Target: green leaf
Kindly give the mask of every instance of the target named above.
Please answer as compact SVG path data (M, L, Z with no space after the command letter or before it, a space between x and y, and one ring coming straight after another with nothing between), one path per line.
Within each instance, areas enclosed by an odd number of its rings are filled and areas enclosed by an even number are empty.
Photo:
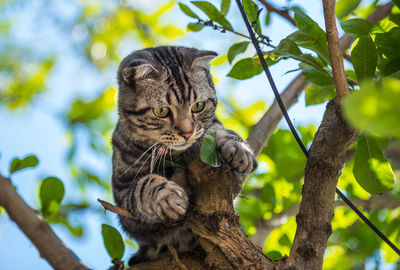
M346 33L353 34L357 37L360 36L364 35L368 35L371 30L373 26L372 24L367 21L363 19L357 18L353 19L351 19L341 23L341 26Z
M251 0L242 0L244 10L250 22L250 23L257 34L260 36L262 35L261 28L258 16L258 8L256 4Z
M358 139L354 162L353 173L358 183L368 192L373 195L380 194L393 188L395 181L395 177L388 161L384 158L383 153L374 137L369 137L362 135Z
M394 14L391 14L389 18L389 20L393 22L399 26L400 26L400 14L398 13Z
M335 89L333 86L323 86L315 84L311 84L310 86L305 89L305 94L306 106L319 104L332 99L334 98L336 94Z
M306 25L311 24L316 24L316 22L314 21L307 15L298 7L294 7L290 8L294 13L294 19L298 28L301 29Z
M41 206L41 211L45 217L50 217L57 213L59 209L62 200L64 196L65 190L62 181L55 177L48 177L43 179L40 186L39 193L39 199Z
M288 57L299 61L310 66L311 66L324 73L327 73L319 62L309 54L303 54L294 41L288 38L282 40L277 48L272 51L276 56L281 57Z
M11 163L10 166L9 171L10 175L18 171L29 167L33 167L37 166L39 162L36 156L33 155L29 155L21 160L17 158L14 158Z
M183 13L190 17L197 19L199 19L199 17L186 5L182 3L178 2L178 4Z
M387 62L382 68L382 73L383 71L384 76L389 76L397 72L398 71L400 71L400 57L399 57L392 59Z
M187 31L195 32L199 31L205 27L205 25L201 23L189 23L187 26Z
M325 32L315 23L310 23L305 25L299 30L291 34L287 38L292 40L299 46L304 48L309 49L317 53L321 58L325 64L329 64L330 62L329 58L329 54Z
M360 3L361 0L339 0L336 2L335 9L337 18L342 19L348 15L356 9Z
M112 260L117 259L121 260L123 256L125 248L125 246L121 236L119 232L115 228L111 226L106 224L102 224L102 233L104 245L108 253Z
M266 256L272 260L277 261L281 259L283 257L279 251L273 250L274 251L270 251L266 253Z
M360 90L351 92L345 99L343 104L344 108L344 115L351 125L359 130L371 133L377 133L383 136L389 137L394 136L400 137L400 124L399 126L400 108L399 104L400 96L400 79L389 78L383 78L381 82L377 84L373 81L366 81L360 85Z
M289 182L294 181L292 182L298 181L298 177L303 175L306 162L306 158L297 144L294 138L292 133L288 130L283 130L279 129L272 134L268 143L267 147L263 149L263 153L267 155L274 161L275 165L275 169L279 176L284 178ZM301 130L301 137L303 140L303 132L307 130ZM284 149L284 154L282 154L282 149Z
M308 82L322 86L334 86L334 83L332 78L327 74L313 68L311 70L311 68L307 70L305 70L305 80Z
M241 53L245 52L250 42L246 41L242 42L240 42L232 45L229 50L227 55L229 63L232 63L235 57Z
M400 8L400 0L393 0L393 1L398 8Z
M236 62L230 71L227 75L228 76L237 79L241 80L248 79L256 75L260 74L263 70L262 66L258 58L245 58Z
M369 78L373 78L374 76L377 63L377 51L374 43L371 37L369 36L361 36L358 40L358 42L351 52L353 66L354 68L359 82Z
M398 71L394 73L388 76L391 78L399 79L400 81L400 71Z
M218 10L217 8L210 3L205 1L191 1L194 5L201 9L212 21L216 22L226 29L232 31L233 31L233 29L230 23L226 19Z
M214 167L218 167L221 166L221 161L217 150L216 143L216 131L215 127L210 127L209 132L204 138L201 145L200 152L200 159L205 163L210 165Z
M221 14L225 16L226 16L229 10L231 2L231 0L222 0L221 3Z
M265 25L269 25L271 17L271 13L270 10L267 10L265 18Z
M243 7L247 16L248 17L251 24L252 24L256 21L257 17L257 15L258 9L256 4L251 0L242 0Z
M385 55L386 57L391 58L395 58L400 57L400 27L394 27L396 28L392 28L389 32L385 33L379 33L375 34L375 43L377 48L379 52Z

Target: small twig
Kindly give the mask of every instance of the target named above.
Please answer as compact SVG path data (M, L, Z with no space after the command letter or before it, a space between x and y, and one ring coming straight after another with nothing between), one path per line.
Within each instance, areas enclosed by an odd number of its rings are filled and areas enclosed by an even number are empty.
M135 220L139 221L139 218L138 218L133 215L127 210L123 208L119 207L107 202L100 199L97 199L100 204L107 210L122 216ZM167 221L162 222L158 222L161 223L168 227L174 227L179 225L182 224L183 220L178 220L180 221L171 222Z
M115 260L112 260L113 265L107 270L122 270L124 269L124 265L123 261L122 261L118 259L113 259Z
M288 21L293 25L296 26L296 22L295 21L289 14L288 10L286 9L279 9L275 7L271 4L268 2L264 0L259 0L267 9L268 11L273 12L279 15Z
M345 71L344 72L343 56L340 48L338 35L336 23L335 4L335 0L323 0L324 18L325 18L326 34L330 56L331 63L333 76L336 90L336 94L339 103L344 96L348 93L348 86Z
M127 210L114 205L100 199L97 199L105 209L115 213L121 216L127 217L136 220L138 220L139 219L134 216L128 211Z
M352 63L352 59L350 55L345 53L343 53L343 58L350 62L351 63Z
M227 31L237 35L243 37L247 39L250 39L250 37L246 35L236 31L227 29L219 25L213 23L215 22L211 21L207 21L200 19L198 19L198 23L203 25L208 26L215 30L219 30L220 32L224 33ZM273 48L276 48L276 46L274 46L269 42L272 40L268 39L270 38L264 35L259 37L258 42Z
M167 244L167 247L170 252L172 255L175 261L181 270L187 270L186 266L181 262L178 256L177 252L175 248L169 244Z

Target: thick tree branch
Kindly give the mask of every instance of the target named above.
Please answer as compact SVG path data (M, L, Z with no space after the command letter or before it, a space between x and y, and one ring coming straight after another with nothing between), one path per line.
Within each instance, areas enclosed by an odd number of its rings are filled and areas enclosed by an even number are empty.
M191 269L264 269L262 270L274 269L275 264L264 255L261 249L253 244L244 233L240 226L239 220L234 211L232 194L233 190L235 176L231 173L230 169L224 167L214 168L202 162L199 157L199 154L194 153L190 156L191 160L186 160L186 165L189 182L193 188L193 197L195 200L183 222L186 227L191 229L195 234L199 236L199 241L205 253L193 255L183 255L179 257L180 263ZM136 265L130 268L131 270L150 269L179 269L176 258L171 256L157 261Z
M28 206L24 201L17 193L10 180L5 178L0 175L0 205L4 207L9 216L32 242L36 247L40 253L40 256L46 260L55 269L65 270L78 269L90 269L82 263L71 250L68 249L65 245L55 234L49 225L42 220L41 216Z
M337 182L343 168L345 160L345 154L348 147L354 142L359 133L348 127L341 114L340 105L333 100L328 103L326 112L322 122L315 136L312 144L308 152L308 158L305 173L305 177L300 207L299 212L296 218L297 224L297 228L296 233L289 258L285 263L286 266L292 266L296 265L300 269L321 269L327 241L331 233L331 222L333 215L333 204Z
M340 49L336 25L335 6L335 0L323 0L326 32L334 81L336 89L336 98L328 103L325 115L308 152L308 157L305 172L304 183L299 212L296 217L297 227L296 233L288 260L280 261L281 266L295 266L299 269L322 269L323 260L328 238L332 232L331 223L333 216L333 205L337 182L345 163L345 154L349 146L354 142L358 135L356 131L348 127L341 114L340 104L341 100L348 92L347 80L344 71L343 58Z
M281 9L277 8L267 1L265 0L259 0L267 9L268 11L273 12L279 15L288 21L293 25L296 26L296 22L295 21L289 14L288 10L286 9Z
M339 42L337 28L336 23L335 4L335 0L323 0L324 17L325 19L326 34L331 63L334 82L336 90L336 94L338 102L340 103L342 98L348 93L348 87L343 61L343 56L341 52Z

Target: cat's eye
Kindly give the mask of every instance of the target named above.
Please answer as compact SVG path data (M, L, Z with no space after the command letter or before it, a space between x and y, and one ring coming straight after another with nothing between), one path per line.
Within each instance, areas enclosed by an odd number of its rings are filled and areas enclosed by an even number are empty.
M169 108L167 107L157 107L153 109L153 111L154 115L160 118L164 118L168 115L169 111Z
M191 108L191 111L195 113L201 112L203 110L205 106L205 102L204 101L201 101L194 103Z

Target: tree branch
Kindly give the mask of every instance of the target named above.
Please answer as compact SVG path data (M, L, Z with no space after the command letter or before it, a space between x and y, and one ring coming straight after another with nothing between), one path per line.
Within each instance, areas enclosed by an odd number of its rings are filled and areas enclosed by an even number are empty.
M232 195L235 177L230 169L223 166L214 168L202 162L199 157L199 153L193 153L185 162L186 174L193 189L193 195L194 201L183 222L185 227L188 228L199 237L199 242L205 252L195 255L183 255L179 257L179 262L193 269L246 269L263 270L274 269L275 264L264 255L261 249L253 244L244 233L240 226L239 220L234 211ZM177 259L170 256L160 260L136 265L130 268L130 270L152 269L178 269Z
M71 250L68 249L65 245L55 234L49 225L42 220L41 216L28 206L24 201L17 193L10 180L5 178L0 175L0 205L4 207L9 216L32 242L36 247L40 253L40 256L46 260L54 269L66 270L75 269L90 269L82 263Z
M333 78L336 90L337 101L340 103L342 98L348 93L348 87L343 61L343 56L341 52L339 42L337 28L336 23L335 4L335 0L323 0L324 17L325 19L326 35L327 39L330 58L332 68Z
M273 12L279 15L288 21L293 25L296 26L296 22L295 21L289 14L288 10L286 9L279 9L274 6L265 0L259 0L267 9L268 11Z
M302 193L303 197L300 206L299 212L296 218L297 224L297 228L289 259L284 263L287 267L296 265L300 269L321 269L327 241L331 233L331 222L333 215L333 204L337 182L344 166L346 149L353 143L359 134L349 127L342 117L339 104L333 100L328 103L326 112L322 122L318 129L308 153L308 158L305 173L304 184Z

